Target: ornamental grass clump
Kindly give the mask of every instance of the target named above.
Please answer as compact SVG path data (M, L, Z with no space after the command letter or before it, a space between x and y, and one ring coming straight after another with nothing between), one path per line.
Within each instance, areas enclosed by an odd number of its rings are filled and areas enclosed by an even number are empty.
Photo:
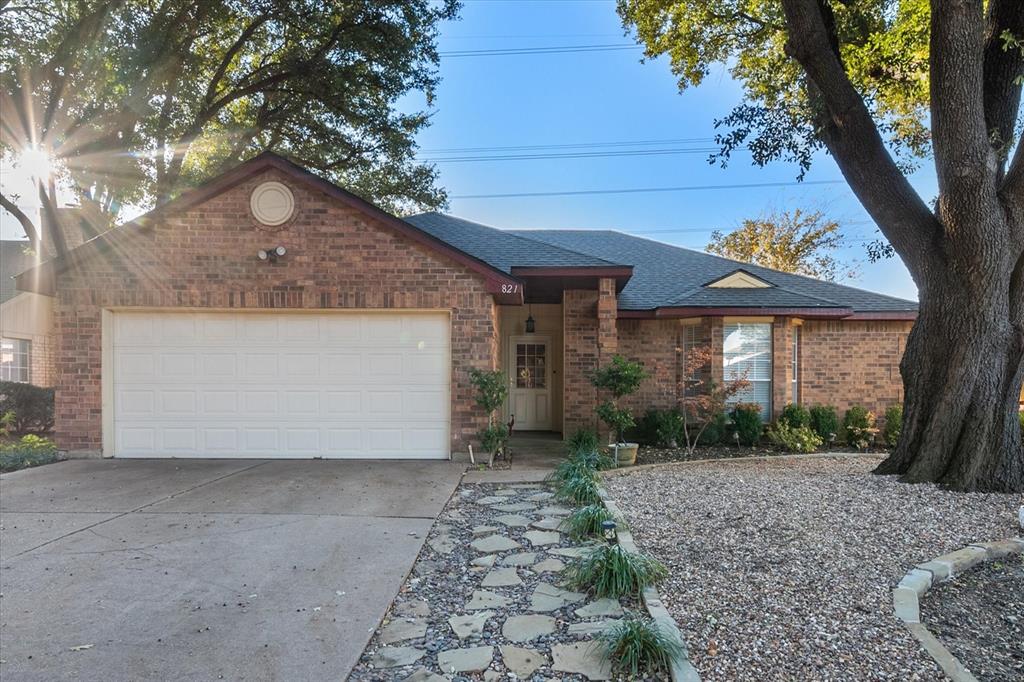
M579 475L562 480L556 489L555 494L556 498L575 505L587 505L600 503L601 499L595 473L591 475Z
M566 577L571 587L590 592L599 598L617 598L630 595L639 597L645 587L656 584L667 577L668 572L665 566L657 560L642 553L629 552L616 544L604 544L577 560L566 571Z
M578 457L571 457L559 462L552 473L548 475L547 480L553 483L560 484L571 479L578 478L588 478L596 481L598 477L597 468L590 463L587 459Z
M579 540L592 536L600 536L603 530L601 525L606 521L615 521L612 513L601 504L592 504L577 509L569 516L564 519L560 525L560 529L566 532L575 539Z
M631 679L650 677L657 679L669 679L672 663L685 657L685 652L678 639L651 619L630 617L619 622L598 634L595 639L602 644L616 676Z

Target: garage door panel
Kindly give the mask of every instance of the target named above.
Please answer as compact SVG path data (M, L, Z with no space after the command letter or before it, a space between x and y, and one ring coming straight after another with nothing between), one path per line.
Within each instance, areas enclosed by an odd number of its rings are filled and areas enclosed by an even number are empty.
M449 323L447 314L378 314L174 313L115 313L113 328L114 421L112 449L117 456L307 457L444 458L449 451Z

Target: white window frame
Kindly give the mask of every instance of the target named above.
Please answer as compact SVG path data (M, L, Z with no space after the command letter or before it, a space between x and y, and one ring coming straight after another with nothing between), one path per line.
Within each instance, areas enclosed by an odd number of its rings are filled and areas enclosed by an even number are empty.
M13 337L0 337L0 381L8 381L20 383L31 383L31 368L32 340ZM10 359L6 359L9 353Z
M760 415L763 422L769 422L772 417L772 379L773 373L772 322L725 322L723 326L723 380L728 381L741 377L746 370L751 387L729 398L729 404L744 403L755 403L761 405ZM728 352L725 347L732 335L742 333L744 329L748 329L760 339L753 339L750 347L740 352ZM755 363L758 359L762 360L759 366ZM759 401L758 395L763 396ZM745 360L742 355L748 356ZM764 359L768 360L765 366Z

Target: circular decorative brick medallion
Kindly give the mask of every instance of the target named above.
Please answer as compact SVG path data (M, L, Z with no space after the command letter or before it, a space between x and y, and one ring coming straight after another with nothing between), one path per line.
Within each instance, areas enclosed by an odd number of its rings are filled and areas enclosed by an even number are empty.
M250 199L250 209L254 218L264 225L273 227L282 225L292 217L295 207L294 197L290 189L282 183L271 181L262 183L253 190Z

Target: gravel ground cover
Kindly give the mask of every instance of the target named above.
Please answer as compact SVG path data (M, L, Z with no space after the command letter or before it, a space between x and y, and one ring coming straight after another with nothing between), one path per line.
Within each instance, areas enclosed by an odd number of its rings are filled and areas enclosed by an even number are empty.
M663 599L684 632L692 661L704 680L941 680L945 676L893 614L891 590L911 566L973 542L1014 536L1019 495L949 493L930 485L910 485L869 473L880 459L869 457L745 460L671 465L607 478L606 487L625 512L639 546L668 565L671 575L661 587Z
M922 622L979 680L995 682L1024 679L1024 556L1017 555L986 563L952 580L932 588L922 600Z
M433 527L411 573L349 679L360 682L391 680L437 681L442 680L568 680L607 679L607 667L592 642L593 633L641 606L634 600L596 600L585 595L560 588L560 575L575 555L586 550L557 528L562 519L571 512L569 506L555 500L545 484L463 484L459 487Z
M639 448L637 458L637 465L668 463L675 462L687 462L710 459L733 459L746 457L786 455L791 453L783 449L767 444L760 444L756 446L743 446L721 444L708 446L698 446L691 455L684 447L670 448L644 445ZM820 452L836 452L849 453L853 449L845 445L820 448ZM869 454L886 454L885 449L873 448L865 452Z

